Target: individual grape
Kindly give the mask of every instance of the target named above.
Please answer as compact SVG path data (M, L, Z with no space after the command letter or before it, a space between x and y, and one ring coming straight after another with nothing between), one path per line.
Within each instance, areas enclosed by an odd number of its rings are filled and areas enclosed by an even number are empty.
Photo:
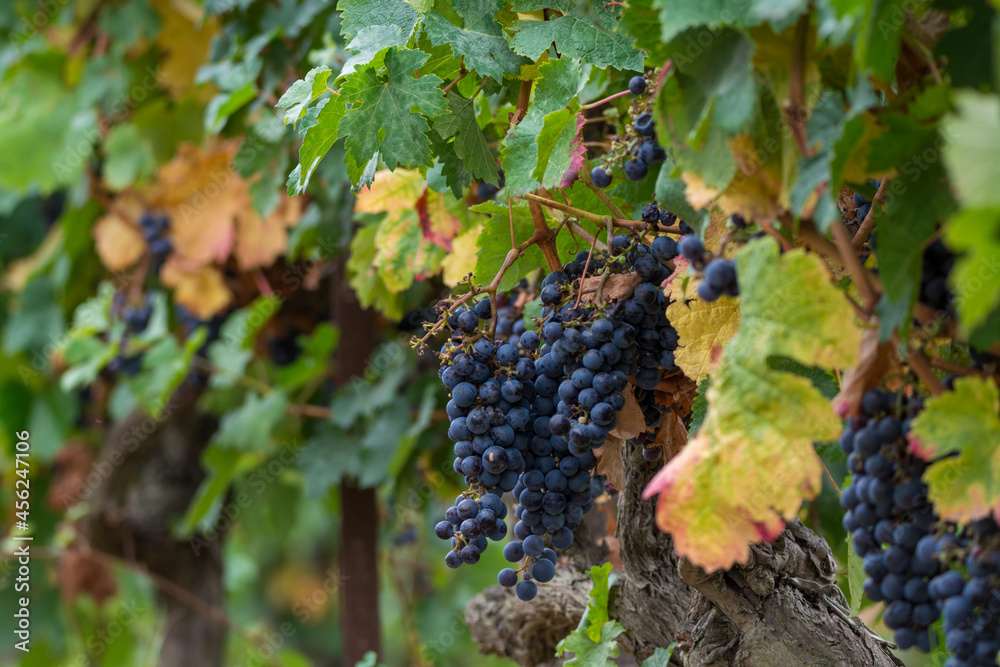
M628 88L631 94L636 95L640 95L644 93L646 89L646 81L642 75L635 75L629 81Z
M681 254L689 261L696 264L701 263L704 259L705 248L702 242L698 237L689 234L682 237L678 244L678 248Z
M450 539L454 533L454 525L449 521L441 521L435 525L435 533L438 538L443 539Z
M648 170L647 163L638 158L632 158L625 163L624 170L627 179L633 181L639 181L646 177Z
M678 253L678 244L673 238L663 235L655 238L650 247L650 251L653 257L658 261L662 263L666 263L671 261L677 257Z
M529 601L535 598L537 594L537 585L532 581L523 581L518 583L515 590L518 598L523 601Z
M508 588L514 587L518 581L517 573L512 568L502 568L498 574L498 583L502 586Z
M524 539L522 543L522 547L525 555L534 558L540 558L545 547L542 538L536 535L532 535Z
M705 281L709 283L714 289L720 293L727 293L735 287L736 281L736 272L735 267L732 262L724 259L716 259L707 265L705 271Z
M534 579L541 583L546 583L552 580L555 575L555 564L549 560L542 558L534 563L531 568L531 574Z
M483 181L478 184L477 189L477 195L480 200L485 201L489 201L494 199L499 191L500 188L496 185Z
M591 172L591 179L594 185L600 188L606 188L611 185L612 179L611 174L601 167L594 167Z
M721 297L722 293L718 290L709 282L705 281L700 283L697 288L696 293L701 300L708 302L712 302Z
M644 112L636 118L634 125L638 134L642 136L653 136L655 133L655 122L651 112Z

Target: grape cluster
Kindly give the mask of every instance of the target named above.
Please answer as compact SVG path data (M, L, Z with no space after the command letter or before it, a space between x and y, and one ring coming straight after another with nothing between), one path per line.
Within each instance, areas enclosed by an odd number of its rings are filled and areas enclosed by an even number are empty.
M704 271L703 281L698 285L697 294L703 301L712 302L724 295L734 297L739 295L739 291L735 264L731 261L721 257L711 258L706 250L702 241L696 235L688 234L681 238L679 245L679 251L691 264L695 269Z
M624 172L627 179L633 181L639 181L646 177L650 166L663 162L666 158L666 152L657 140L654 117L650 111L642 111L641 106L633 106L634 121L623 144L619 144L618 154L629 155L624 165ZM596 166L591 171L592 182L598 187L603 188L609 187L613 179L610 170L603 166ZM644 76L636 75L629 82L628 89L631 94L639 96L646 92L647 84Z
M937 239L924 250L923 257L923 267L919 300L923 303L938 311L947 311L951 309L952 295L947 283L948 277L954 265L954 256L945 246L941 240Z
M145 331L152 314L151 302L148 294L143 296L143 301L138 305L125 305L127 295L125 291L119 291L115 293L113 304L113 312L121 316L125 324L125 331L120 343L117 356L108 363L107 369L114 373L122 373L128 375L135 375L140 372L142 363L142 354L129 352L129 342L132 335L139 334Z
M163 215L145 211L140 217L139 222L142 234L148 245L153 261L153 271L158 270L172 249L172 244L169 238L165 235L169 226L169 218Z
M946 667L972 667L996 665L1000 642L1000 561L997 549L998 526L992 517L968 524L960 534L946 533L935 542L935 554L943 561L964 568L964 575L959 569L950 569L929 582L929 594L942 608L945 647L953 654L946 663Z
M939 617L940 612L929 595L929 581L941 572L941 566L935 555L936 540L930 531L939 521L927 497L928 486L921 479L927 463L907 451L906 438L912 418L922 409L922 399L889 394L876 388L863 395L861 417L852 421L840 440L840 446L848 455L847 463L853 482L842 491L841 503L847 510L843 519L844 528L851 534L855 551L864 558L864 591L869 600L885 602L884 623L895 632L895 639L900 648L916 647L924 651L930 651L931 637L929 628Z
M666 407L656 405L654 395L663 371L676 371L673 357L678 335L665 316L667 302L660 285L669 273L678 251L674 239L658 235L648 247L637 236L616 235L608 255L584 252L540 281L540 297L544 309L535 329L527 329L515 310L516 294L497 295L497 340L482 331L491 319L493 304L489 298L454 310L446 316L453 335L440 350L440 379L451 392L447 410L451 423L448 436L455 444L454 468L470 486L435 528L436 535L453 543L445 562L452 567L476 562L490 540L501 540L507 532L502 496L511 491L515 502L514 538L503 550L507 560L518 565L499 572L498 583L515 589L520 600L531 600L537 593L537 584L553 579L559 549L569 548L585 514L593 508L595 498L605 492L605 480L591 474L598 461L593 450L602 446L617 423L617 413L625 406L629 377L634 375L634 392L649 430L643 441L653 444ZM607 273L636 273L642 281L631 296L605 305L582 301L585 277L602 280ZM661 219L661 211L654 204L645 208L644 216ZM646 458L654 460L663 454L660 447L650 447Z

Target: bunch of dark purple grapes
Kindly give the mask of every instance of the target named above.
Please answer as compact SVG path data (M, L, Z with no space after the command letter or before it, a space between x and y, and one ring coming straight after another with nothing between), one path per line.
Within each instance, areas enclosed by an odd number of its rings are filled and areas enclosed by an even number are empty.
M640 181L647 176L650 166L663 162L666 158L666 152L657 140L654 117L650 111L641 111L635 116L632 127L624 144L630 158L624 163L624 172L627 179L633 181ZM613 180L609 168L597 166L591 170L591 180L597 187L604 188L609 187ZM641 95L646 92L647 84L644 76L638 75L629 80L629 91L634 95Z
M665 317L667 302L659 285L671 271L677 243L667 236L656 237L648 248L636 238L621 234L614 239L610 255L596 256L584 252L541 281L542 315L531 329L521 330L504 303L498 313L498 332L509 330L509 341L493 340L483 333L492 314L488 298L449 314L453 337L441 348L440 378L452 394L447 409L452 424L448 435L455 443L455 470L465 476L471 490L459 498L435 531L440 538L453 540L446 562L450 567L476 562L489 541L504 538L502 495L511 491L515 502L514 541L507 544L503 555L518 566L502 569L497 580L504 586L515 587L518 598L530 601L537 593L537 585L555 577L556 551L572 546L575 532L605 487L603 480L591 474L598 462L593 450L602 446L617 422L631 375L635 375L635 391L653 437L663 415L652 400L663 371L677 370L672 359L678 336ZM643 281L630 297L602 305L581 299L584 279L610 273L637 273Z
M699 237L693 234L686 234L679 242L679 251L691 264L694 269L704 272L704 280L698 285L697 292L700 299L707 302L712 302L723 296L729 296L734 297L739 295L739 289L735 264L731 261L722 257L712 258L708 253L703 243Z
M852 420L840 440L841 448L848 453L847 465L853 480L842 492L841 503L847 510L843 519L843 526L851 535L855 551L864 558L864 571L868 577L863 584L865 595L873 601L884 601L886 605L883 621L895 634L896 643L902 648L917 647L924 651L930 651L931 635L929 628L939 617L940 611L931 599L928 588L931 579L943 570L935 555L936 541L931 531L939 521L927 496L928 487L921 478L928 464L908 451L906 440L911 421L922 408L922 400L876 389L863 395L861 417Z
M164 215L145 211L141 216L139 222L142 234L148 245L152 260L152 271L157 271L172 249L172 243L166 235L169 225L169 218Z

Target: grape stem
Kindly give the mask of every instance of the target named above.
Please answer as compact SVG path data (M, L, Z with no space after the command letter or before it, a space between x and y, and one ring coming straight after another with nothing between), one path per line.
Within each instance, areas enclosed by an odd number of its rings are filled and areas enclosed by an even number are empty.
M872 313L879 298L879 294L870 281L868 272L864 268L851 243L851 239L842 221L838 220L831 227L833 237L845 266L849 272L861 296L866 311Z
M934 395L941 395L945 390L944 386L935 374L931 365L927 358L918 350L914 348L908 342L905 348L906 359L913 371ZM898 334L894 332L891 339L894 346L899 350L901 346Z
M581 107L581 111L589 110L597 107L627 95L631 93L627 88L626 90L619 92L597 101L585 105Z
M544 212L540 204L533 199L529 199L529 206L535 229L535 233L532 238L539 237L538 244L545 258L547 266L550 272L561 271L561 265L554 239L555 235L546 222Z
M606 217L549 199L530 193L522 196L530 202L534 201L544 206L569 213L579 218L599 223L604 223ZM615 227L634 230L642 230L653 226L644 222L615 217L612 221ZM678 226L668 226L657 224L654 228L661 233L682 234Z

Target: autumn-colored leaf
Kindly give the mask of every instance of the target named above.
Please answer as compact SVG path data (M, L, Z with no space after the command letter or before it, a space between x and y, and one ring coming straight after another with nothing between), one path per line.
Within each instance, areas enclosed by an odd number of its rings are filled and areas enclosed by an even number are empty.
M719 189L707 186L700 175L694 172L682 172L681 177L686 186L685 193L686 198L693 208L698 209L702 209L708 206L720 195Z
M664 461L670 461L684 448L688 440L688 432L682 420L678 414L671 410L665 414L657 433L656 444L663 447Z
M758 149L749 135L740 134L727 142L739 167L734 178L718 198L719 207L728 215L739 214L749 221L771 222L788 206L787 194L782 191L781 160L776 156L771 156L762 163L760 159L761 154L767 156L766 152Z
M170 257L162 268L160 275L164 285L175 289L175 301L201 319L206 320L223 311L231 303L232 295L224 280L222 273L214 267L207 266L191 269L184 267L180 258Z
M180 3L167 0L153 0L153 5L163 23L156 42L164 54L160 59L157 82L168 90L174 99L179 99L196 88L195 79L199 69L207 62L212 39L218 30L218 20L215 16L205 17L204 9L197 3ZM212 91L202 87L206 95Z
M645 417L634 395L634 388L630 383L623 392L625 403L616 416L617 424L609 433L614 436L626 440L633 438L646 431Z
M887 343L880 342L877 328L865 330L862 340L858 365L844 372L840 390L833 402L835 412L842 417L858 417L861 401L864 392L878 385L886 375L892 361L891 346Z
M614 435L610 435L596 452L598 462L595 470L596 474L605 476L617 490L624 489L624 470L622 458L624 454L624 441Z
M642 281L641 277L633 273L624 274L609 274L604 282L602 296L603 302L613 302L628 298ZM580 288L582 293L581 302L588 303L596 300L598 288L604 277L600 276L593 276L585 278L581 283Z
M230 141L204 150L193 145L181 145L176 157L160 169L151 206L164 211L170 218L174 251L191 264L203 265L214 261L221 262L228 257L234 245L236 220L253 209L249 186L232 168L231 161L238 147L238 142Z
M384 213L397 217L405 211L413 211L426 186L425 180L417 170L398 169L394 171L384 170L376 172L373 182L359 191L355 205L355 211L361 213Z
M147 247L140 232L135 225L123 219L118 211L112 212L98 220L93 230L98 255L105 267L112 271L122 271L132 266L143 256Z
M707 302L700 299L689 301L674 301L667 309L667 315L671 325L678 331L679 345L674 354L675 363L682 369L689 378L699 383L713 370L718 363L724 347L737 331L739 324L738 298L722 297L713 302Z
M477 224L455 237L452 243L452 249L442 262L444 283L453 287L463 280L467 276L473 273L478 259L476 254L478 237L483 230L483 225Z
M236 227L237 236L235 253L241 270L271 266L279 256L285 255L288 243L288 229L296 225L301 218L302 206L301 199L282 196L279 205L263 221L254 208L247 209L237 218Z
M842 368L856 365L861 336L850 305L829 279L819 260L799 249L781 254L776 242L768 237L750 243L736 256L741 289L739 329L724 349L707 394L708 412L699 433L651 482L643 494L647 497L658 494L657 524L673 536L678 553L711 572L747 559L750 543L775 537L783 528L785 519L795 517L804 498L813 498L820 490L822 469L812 442L836 438L841 424L823 396L807 378L769 368L768 358L781 355L811 366Z
M991 378L966 377L956 380L953 391L928 399L922 412L913 422L909 437L909 449L928 461L953 453L958 455L938 460L929 467L924 478L929 487L929 496L941 518L963 524L991 515L1000 519L1000 392Z
M452 251L452 240L461 230L461 222L448 210L444 196L426 187L423 193L416 202L416 208L419 218L422 231L426 240L439 246L448 251Z

